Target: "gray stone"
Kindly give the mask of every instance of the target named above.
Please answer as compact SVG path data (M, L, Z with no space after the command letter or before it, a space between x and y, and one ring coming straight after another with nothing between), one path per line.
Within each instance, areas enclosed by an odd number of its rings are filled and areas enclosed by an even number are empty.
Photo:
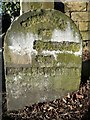
M42 10L38 9L38 10L31 11L26 13L21 16L15 21L13 23L9 29L5 37L4 48L4 56L6 71L6 79L7 101L7 106L9 110L18 109L23 107L37 102L41 102L45 101L52 100L59 98L66 94L66 93L71 92L79 88L81 72L82 52L82 44L81 37L77 28L70 18L69 18L64 14L58 11L54 10Z

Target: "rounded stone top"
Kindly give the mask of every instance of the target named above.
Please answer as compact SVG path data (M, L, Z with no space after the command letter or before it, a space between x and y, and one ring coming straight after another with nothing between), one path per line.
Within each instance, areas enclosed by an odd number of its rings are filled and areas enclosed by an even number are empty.
M56 10L47 10L37 9L39 10L30 11L26 13L21 16L16 20L13 22L9 30L8 29L7 38L9 33L9 35L16 34L18 32L20 34L22 33L27 34L28 32L34 34L38 35L39 39L50 40L52 38L52 34L56 32L60 32L59 30L61 30L61 33L63 37L62 41L63 40L64 42L66 38L64 37L65 35L66 34L62 32L67 32L67 33L69 37L68 39L73 36L76 36L76 41L78 41L79 33L79 32L73 21L71 19L61 12ZM72 35L69 36L69 32L72 32ZM73 39L72 37L71 39Z
M14 53L19 55L17 56L22 56L28 54L30 58L32 56L30 55L36 54L37 56L38 52L35 48L34 50L34 43L37 41L50 42L56 42L60 43L65 42L70 42L81 43L81 37L79 31L73 21L67 16L63 13L59 11L51 9L44 10L42 9L38 9L36 10L30 11L21 15L18 19L14 21L7 32L5 39L5 52L5 57L8 58L8 62L9 61L11 60L10 55L10 54ZM8 54L7 50L10 52L9 55L9 58L7 57L6 56L8 56ZM6 62L7 60L7 59L5 60Z

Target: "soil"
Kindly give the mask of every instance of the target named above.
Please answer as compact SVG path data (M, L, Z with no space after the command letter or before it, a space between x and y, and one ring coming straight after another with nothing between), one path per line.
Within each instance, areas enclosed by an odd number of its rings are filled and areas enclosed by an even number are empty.
M26 106L22 109L11 111L7 111L4 113L3 114L3 120L90 120L90 81L90 77L88 77L89 79L85 80L84 83L82 81L79 89L80 90L75 91L71 93L69 93L65 96L63 98L54 100L52 101L41 103L34 104L30 106ZM86 46L84 46L83 53L83 61L85 61L90 60L90 54Z

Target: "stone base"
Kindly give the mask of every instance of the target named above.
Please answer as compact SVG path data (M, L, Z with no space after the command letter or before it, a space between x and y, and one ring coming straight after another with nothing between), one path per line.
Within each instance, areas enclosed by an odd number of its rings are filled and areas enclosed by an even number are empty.
M22 108L27 105L33 104L39 102L43 102L56 99L61 97L67 93L71 91L73 91L79 88L80 81L78 81L80 77L80 69L76 68L66 68L60 67L62 68L57 67L55 68L20 68L8 68L7 79L7 84L6 82L7 88L7 93L8 110L12 110Z

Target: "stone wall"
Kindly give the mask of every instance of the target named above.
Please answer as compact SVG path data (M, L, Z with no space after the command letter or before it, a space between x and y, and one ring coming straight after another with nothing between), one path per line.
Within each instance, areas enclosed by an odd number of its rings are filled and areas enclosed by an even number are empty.
M67 15L72 19L79 29L82 36L83 42L84 44L87 40L88 42L88 48L90 52L90 1L85 0L83 1L69 2L65 2L65 14Z

